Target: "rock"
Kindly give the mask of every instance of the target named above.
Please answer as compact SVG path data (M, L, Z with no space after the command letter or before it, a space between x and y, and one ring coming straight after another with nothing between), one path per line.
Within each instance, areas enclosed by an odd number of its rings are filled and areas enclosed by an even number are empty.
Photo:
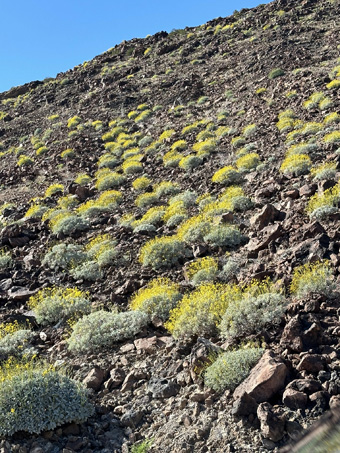
M79 435L80 431L80 428L78 424L74 423L71 423L69 424L63 428L63 435L71 435L75 436Z
M23 258L23 261L27 270L32 270L39 267L41 264L40 260L38 259L37 258L35 252L32 250L30 253Z
M200 374L202 370L206 365L211 363L211 354L217 354L223 350L218 346L208 340L204 338L199 337L196 343L193 347L190 356L190 369L191 375L193 380L197 379Z
M328 408L329 400L330 400L329 393L326 391L319 391L314 393L309 396L310 401L316 405L319 408L323 410L327 409Z
M6 279L4 279L0 281L0 291L6 291L10 289L13 283L13 280L10 278Z
M329 406L332 411L336 411L340 412L340 395L334 395L330 398L329 405Z
M126 375L124 370L120 368L117 368L110 371L110 377L107 382L106 380L105 386L106 388L110 388L109 389L118 387L124 380L126 376Z
M313 183L314 184L306 184L302 186L299 190L299 194L302 198L304 196L309 197L315 194L315 193L317 189L317 184Z
M233 395L234 399L239 398L245 392L249 394L258 403L266 401L276 394L280 389L284 387L284 382L288 372L287 368L283 361L271 351L267 350L258 363L251 371L249 375L235 390Z
M270 182L267 186L266 183L267 182L264 182L263 187L255 191L255 198L257 201L261 199L262 198L268 198L272 196L276 193L278 189L275 184L271 183Z
M234 215L231 211L227 211L221 215L221 219L223 223L230 223L234 221Z
M13 300L16 301L27 301L30 297L36 293L36 291L31 291L26 287L16 286L14 286L8 290L8 297Z
M162 399L169 398L178 394L180 387L175 381L168 379L151 378L148 385L148 389L151 393L153 398Z
M250 219L250 224L257 227L258 230L261 230L270 223L274 221L279 219L282 213L271 204L266 204L259 213L254 216Z
M83 382L87 388L90 388L96 391L98 391L99 390L104 379L104 371L98 368L93 368L88 374L83 381Z
M283 403L288 407L293 410L300 409L305 409L308 399L307 395L305 393L295 390L291 388L287 388L289 389L286 389L283 395Z
M281 337L280 344L290 350L296 352L301 352L303 349L303 342L301 336L302 327L298 314L291 319L285 327Z
M319 381L312 379L297 379L292 381L287 385L286 389L290 389L291 388L296 390L300 392L306 393L308 395L316 392L320 390L321 389L321 385Z
M260 251L266 249L270 242L275 240L283 235L283 230L281 224L276 224L271 226L266 227L263 231L264 235L264 239L251 239L247 245L248 255L249 258L256 258Z
M235 401L234 401L232 409L232 414L238 416L247 416L251 414L256 414L258 405L255 399L253 398L245 392Z
M306 354L301 360L297 366L297 370L300 371L304 370L313 373L317 373L325 368L324 367L325 360L322 355L312 354Z
M122 416L120 421L123 426L132 428L133 429L136 427L143 417L144 414L143 411L137 410L138 411L132 410L130 410L127 412Z
M134 344L137 350L137 351L141 352L144 351L148 353L151 353L155 351L157 346L157 338L158 337L154 336L153 337L145 338L138 339L134 341Z
M208 247L202 244L198 245L196 245L192 246L193 255L195 258L200 257L207 253Z
M295 199L299 198L299 190L297 189L293 189L283 192L282 197L285 198L290 198L294 200Z
M261 432L264 437L274 442L278 442L284 436L285 420L283 417L276 416L272 409L272 406L268 403L260 403L257 410L257 415L261 425Z
M204 392L197 391L192 394L191 394L189 399L194 402L201 402L205 401L205 400L208 396L208 394Z

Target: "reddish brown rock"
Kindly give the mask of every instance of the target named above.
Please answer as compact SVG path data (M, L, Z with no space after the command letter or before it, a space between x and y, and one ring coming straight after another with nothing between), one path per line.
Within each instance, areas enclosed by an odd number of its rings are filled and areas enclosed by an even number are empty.
M261 424L261 432L264 437L274 442L281 440L284 434L285 420L284 418L276 415L273 410L272 406L268 403L261 403L257 410L257 415L259 420Z
M134 341L134 344L137 350L141 352L144 351L148 353L154 352L157 346L157 338L158 337L154 336L153 337L145 338L138 339Z
M281 339L280 344L285 347L292 351L297 352L301 352L303 349L303 342L301 338L302 328L298 314L291 319L285 327Z
M305 409L308 399L307 395L305 393L295 390L291 388L287 388L289 389L286 389L283 395L283 403L288 407L293 410L300 409Z
M256 227L260 230L261 230L270 223L280 218L281 212L277 209L271 204L266 204L259 213L254 216L250 219L250 223Z
M83 382L87 388L89 388L93 389L97 392L99 390L104 379L104 371L98 368L93 368L88 374L83 381Z
M271 351L266 351L256 366L252 370L250 374L235 390L233 395L235 399L240 397L245 392L253 398L258 403L267 401L281 389L284 387L285 380L288 371L286 366L280 358Z
M331 397L329 403L330 409L333 411L339 411L340 413L340 395L335 395Z
M324 369L324 364L325 360L321 355L313 354L306 354L301 360L297 366L297 370L300 371L304 370L312 373L316 373Z

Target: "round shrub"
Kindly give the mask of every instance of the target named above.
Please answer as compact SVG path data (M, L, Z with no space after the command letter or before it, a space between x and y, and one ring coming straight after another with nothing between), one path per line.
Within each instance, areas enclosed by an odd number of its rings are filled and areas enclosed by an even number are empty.
M50 227L53 233L56 234L63 233L64 235L68 235L76 231L84 231L89 228L89 224L87 220L81 217L74 214L68 213L62 213L54 217L50 222Z
M218 324L230 301L239 295L240 290L237 286L207 283L201 285L191 293L185 295L174 309L170 313L170 317L165 326L175 338L207 335L211 336L217 333L216 325Z
M269 292L253 296L248 293L244 294L241 298L235 300L229 304L219 327L222 337L227 338L233 337L234 338L255 333L259 333L264 328L280 323L286 304L286 300L282 294L273 292Z
M74 244L68 244L63 243L53 246L52 248L45 256L42 262L43 265L47 265L50 269L55 269L59 268L66 269L72 264L78 264L86 259L86 253L84 253L81 246Z
M21 356L26 355L26 356L34 354L35 352L34 348L30 344L34 337L34 333L29 329L29 325L22 325L15 321L12 323L4 323L0 325L0 361L6 360L10 356Z
M215 172L215 173L212 178L212 182L226 185L230 185L239 183L242 179L241 175L240 174L237 169L236 169L231 166L226 166Z
M0 372L1 385L0 390L0 436L9 436L19 431L38 434L45 430L51 430L63 424L72 422L81 423L94 413L94 409L88 400L88 392L80 384L52 368L43 365L15 363L10 359L2 365Z
M39 324L46 325L57 322L61 320L65 320L73 316L90 312L91 304L88 293L83 292L77 288L65 288L52 287L42 289L35 295L30 297L28 304L35 314L36 319Z
M148 315L140 311L133 311L117 313L100 310L83 317L74 325L72 333L68 341L69 349L75 352L85 352L96 351L106 347L113 346L116 342L132 338L144 327L148 324Z
M180 168L188 172L202 164L203 161L201 157L194 155L189 155L180 159L179 164L178 164Z
M234 247L239 245L243 237L239 230L236 227L228 225L214 225L206 236L204 236L204 242L205 242L214 247Z
M174 236L168 237L159 237L152 239L145 244L140 251L139 260L143 266L149 266L156 270L160 268L169 268L173 265L176 265L180 259L186 256L188 252L183 242Z
M303 154L293 154L286 157L281 165L280 170L283 174L291 174L297 176L308 173L312 165L311 159L307 155Z
M218 392L222 392L228 389L232 391L248 376L251 370L261 357L264 351L262 348L252 347L253 348L241 349L227 352L219 356L218 357L215 362L206 369L204 375L204 381L205 385Z
M99 279L103 276L102 272L97 261L91 260L90 261L86 261L74 267L70 270L70 273L75 280L95 281Z
M166 278L159 278L151 281L145 288L141 288L132 298L130 301L130 306L132 310L139 310L147 314L152 318L157 317L164 321L168 318L170 310L175 307L177 303L182 297L179 291L179 286Z
M328 261L319 261L314 263L309 263L299 266L294 269L293 276L290 288L292 294L298 297L304 297L311 293L319 293L330 297L336 287L333 277L330 265Z

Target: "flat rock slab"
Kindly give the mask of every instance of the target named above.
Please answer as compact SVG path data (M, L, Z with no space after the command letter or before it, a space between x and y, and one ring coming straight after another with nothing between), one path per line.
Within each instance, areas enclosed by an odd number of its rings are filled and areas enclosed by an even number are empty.
M258 363L252 370L250 374L235 390L233 395L235 399L240 398L243 393L245 392L259 403L267 401L281 389L284 387L285 381L288 371L287 367L280 358L271 351L266 351Z

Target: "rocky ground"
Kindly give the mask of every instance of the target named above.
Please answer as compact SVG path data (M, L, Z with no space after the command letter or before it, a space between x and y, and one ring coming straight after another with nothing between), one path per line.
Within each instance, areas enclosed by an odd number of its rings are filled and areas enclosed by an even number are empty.
M316 181L309 175L283 174L280 168L286 152L287 133L279 130L277 125L279 113L291 108L302 123L321 123L326 115L340 109L339 90L327 90L333 69L339 65L339 6L337 1L278 0L251 10L244 9L227 18L219 18L199 27L165 33L125 42L52 80L38 81L0 93L0 157L1 245L12 257L11 266L0 270L0 317L2 322L30 320L35 332L34 346L42 357L51 362L65 365L73 377L84 382L96 407L95 415L81 425L73 423L38 435L20 433L1 441L2 452L121 452L128 453L133 445L145 439L154 439L149 452L253 452L278 451L285 446L291 452L291 442L329 409L336 411L340 406L339 296L340 248L339 211L324 219L312 219L305 210L311 196L336 185L340 175L339 143L325 143L321 132L312 135L319 148L313 159L313 165L329 160L336 163L336 175ZM128 175L120 189L124 198L119 207L92 218L87 231L53 234L46 220L24 216L35 197L40 197L51 184L64 184L64 195L71 194L80 202L96 199L98 191L94 183L98 160L105 152L102 136L110 129L108 123L118 118L127 120L124 126L130 135L136 132L155 141L166 129L175 129L175 134L164 142L155 154L144 153L142 160L143 170L154 182L169 181L178 183L181 189L218 195L221 189L210 180L217 169L235 162L238 153L231 141L248 125L256 123L257 127L247 144L260 155L261 165L244 174L243 190L253 202L252 208L243 212L226 213L227 220L240 227L245 240L237 249L210 249L203 243L192 244L194 257L213 255L221 260L227 251L239 265L238 282L267 277L283 281L288 293L294 267L304 263L327 259L331 263L336 290L332 298L317 293L301 298L287 296L289 304L279 325L269 326L249 339L264 341L266 351L247 379L233 392L217 393L205 386L196 366L209 357L211 350L231 346L217 337L175 340L157 319L134 338L94 354L72 355L66 346L67 326L59 324L41 327L28 307L27 300L40 289L51 285L76 286L91 293L93 306L126 308L133 293L157 276L166 276L181 284L183 291L193 289L183 275L184 261L165 271L142 267L137 258L142 245L152 237L173 234L175 229L161 223L156 230L135 232L119 223L123 214L133 213L138 219L146 212L134 205L136 193L130 185L137 175ZM54 245L61 242L83 244L101 232L114 235L123 263L105 269L103 276L95 281L77 280L61 269L52 270L42 264L44 255ZM200 165L187 173L178 167L164 167L162 158L176 140L180 140L182 127L203 119L217 126L229 126L231 132L218 140L217 151L205 157ZM303 104L312 94L321 91L331 99L331 107L325 111L315 107L306 109ZM154 112L149 119L137 123L126 115L144 103ZM83 126L70 134L67 120L78 115ZM49 151L37 156L31 138L36 136ZM73 182L79 173L87 173L93 179L85 187ZM61 194L57 193L43 200L46 207L55 207ZM28 155L34 162L26 166L16 165L20 154ZM70 147L75 152L67 161L59 154ZM273 79L268 76L274 68L281 68L284 74ZM185 137L191 147L195 142L196 130ZM103 122L98 131L92 124L95 120ZM158 205L167 203L166 197L160 199ZM55 122L48 118L59 115Z

